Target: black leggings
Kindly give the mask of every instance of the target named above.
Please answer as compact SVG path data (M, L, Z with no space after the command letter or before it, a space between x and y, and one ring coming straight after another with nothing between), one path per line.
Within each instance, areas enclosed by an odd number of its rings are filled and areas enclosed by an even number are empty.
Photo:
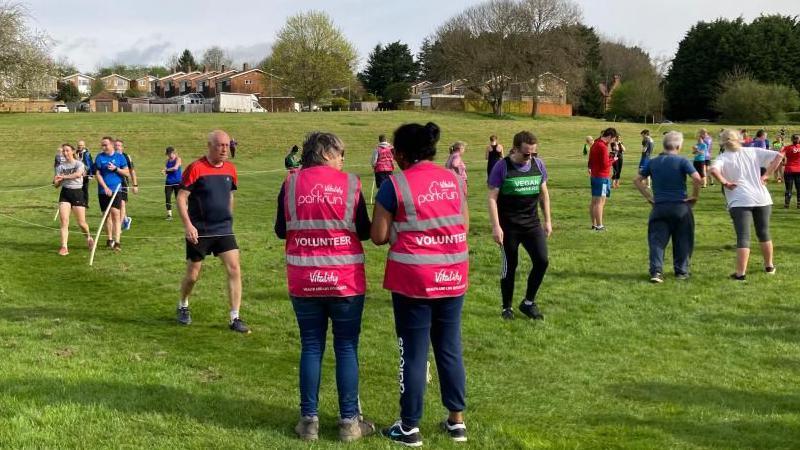
M623 165L623 157L619 156L617 160L613 163L612 167L613 171L612 176L612 180L619 180L621 176L621 173Z
M171 201L173 194L177 201L177 194L178 196L179 186L177 185L165 185L164 189L166 206L167 211L171 211L172 207Z
M797 204L800 205L800 173L794 173L784 172L783 176L785 187L785 200L784 204L788 207L791 201L793 186L797 193Z
M542 282L549 264L546 237L544 230L540 226L530 232L524 233L504 232L501 267L501 289L503 308L511 307L514 291L515 276L518 263L518 248L520 243L528 253L532 262L532 268L529 274L525 299L533 301Z

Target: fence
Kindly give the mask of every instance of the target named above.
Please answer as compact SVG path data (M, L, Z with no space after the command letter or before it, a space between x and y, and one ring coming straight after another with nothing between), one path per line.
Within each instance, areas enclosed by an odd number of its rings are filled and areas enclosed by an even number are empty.
M122 112L145 113L209 113L213 112L213 104L175 104L165 103L161 104L133 103L120 103L120 109Z
M52 112L52 109L56 102L51 100L11 100L9 101L0 102L0 112Z

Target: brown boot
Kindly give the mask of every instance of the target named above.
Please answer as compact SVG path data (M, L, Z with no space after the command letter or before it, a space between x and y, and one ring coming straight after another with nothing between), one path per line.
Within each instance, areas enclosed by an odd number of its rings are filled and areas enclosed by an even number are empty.
M372 434L375 432L375 427L374 423L365 420L360 416L352 418L339 420L339 436L341 441L346 442L351 442Z

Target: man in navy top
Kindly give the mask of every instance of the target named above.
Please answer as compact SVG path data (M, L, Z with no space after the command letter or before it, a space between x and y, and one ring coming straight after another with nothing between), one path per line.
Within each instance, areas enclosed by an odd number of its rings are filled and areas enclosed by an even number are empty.
M240 257L237 243L233 231L233 192L237 189L238 181L236 167L228 161L230 138L224 131L216 130L208 135L207 155L195 161L187 167L183 174L177 200L177 205L185 230L187 267L185 276L181 284L181 295L177 310L177 321L183 325L189 325L191 321L188 299L198 278L205 255L212 254L219 257L227 271L230 312L229 328L234 331L247 334L250 330L239 316L241 301L241 289Z
M98 200L102 212L110 208L106 223L108 237L107 246L116 251L120 251L121 225L121 216L120 212L121 202L119 192L114 196L114 191L121 190L123 177L129 176L128 164L122 155L115 153L112 138L107 136L102 139L100 144L103 151L96 156L94 166L98 187Z
M653 207L649 218L648 229L648 239L650 254L650 281L654 283L663 283L663 263L665 249L671 237L673 246L673 262L676 278L687 279L689 275L689 264L694 244L694 221L692 207L696 202L702 185L702 179L688 159L678 156L683 143L683 135L675 130L664 134L663 142L664 152L658 156L646 162L633 182L639 191ZM693 191L691 196L687 196L686 183L686 176L690 176L693 183ZM646 178L651 176L653 193L646 188Z

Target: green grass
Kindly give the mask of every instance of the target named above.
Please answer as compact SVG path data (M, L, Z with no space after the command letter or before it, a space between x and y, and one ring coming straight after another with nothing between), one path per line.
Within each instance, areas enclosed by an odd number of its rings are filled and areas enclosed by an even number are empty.
M800 211L775 209L772 226L778 275L770 278L760 272L760 254L754 251L747 283L726 280L733 267L733 230L718 188L705 189L696 210L697 234L692 280L680 283L670 277L659 287L647 283L646 223L649 208L630 183L637 162L639 124L617 124L629 143L622 188L614 192L606 208L606 234L588 231L588 183L582 151L584 135L596 135L608 123L586 119L533 120L522 117L500 121L478 115L397 112L251 115L134 115L130 114L0 115L0 136L6 147L0 167L0 191L44 186L49 182L55 146L84 138L95 153L102 135L121 136L136 162L142 191L130 201L133 229L123 235L123 252L115 255L101 248L91 269L79 235L72 236L70 257L58 257L58 232L12 220L5 216L52 228L57 192L51 188L1 194L0 207L0 448L307 448L291 435L297 416L298 331L286 292L282 242L271 232L285 151L313 129L339 133L347 147L347 165L370 185L368 157L379 133L389 133L403 122L434 120L443 128L440 162L450 141L466 140L470 183L471 286L464 311L463 336L468 382L469 448L797 448L800 437L800 345L797 223ZM223 270L218 261L208 260L192 301L195 324L184 329L173 322L184 252L180 222L164 222L162 180L163 148L173 144L187 162L202 154L207 131L224 128L241 143L235 162L241 172L235 217L244 275L244 316L255 332L246 338L228 332ZM546 322L499 320L499 253L492 241L486 212L483 153L489 134L497 134L508 149L513 132L530 128L541 138L540 154L548 165L555 233L549 243L551 264L539 297ZM384 426L398 417L397 355L389 294L380 288L386 249L367 245L369 287L360 348L362 402L367 416ZM315 448L336 447L337 409L331 344L325 358L321 399L322 436ZM434 428L443 415L435 377L427 395L422 430L428 448L455 448ZM390 448L386 441L374 436L352 446L358 448ZM520 297L530 262L522 256L516 287ZM100 220L93 183L89 219L93 230ZM692 136L699 125L672 125ZM780 205L782 185L770 185ZM658 137L665 128L650 126Z

